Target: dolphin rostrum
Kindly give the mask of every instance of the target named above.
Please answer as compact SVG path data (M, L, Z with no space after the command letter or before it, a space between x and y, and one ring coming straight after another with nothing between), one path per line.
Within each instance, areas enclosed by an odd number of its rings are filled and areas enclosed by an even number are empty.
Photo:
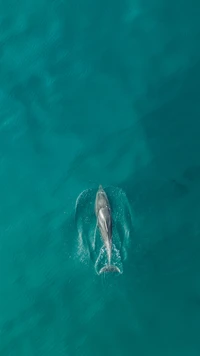
M104 190L101 185L100 185L96 195L95 206L95 212L97 219L97 225L99 228L102 240L106 249L107 256L108 260L108 264L102 268L101 269L99 273L99 274L103 272L112 272L112 271L121 273L118 267L114 265L111 265L112 251L112 222L111 209L109 201L105 191Z

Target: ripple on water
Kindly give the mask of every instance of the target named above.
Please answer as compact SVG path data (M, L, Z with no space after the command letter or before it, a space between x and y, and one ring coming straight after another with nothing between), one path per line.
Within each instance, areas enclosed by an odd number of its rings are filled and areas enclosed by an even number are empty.
M95 199L97 191L96 189L86 189L77 198L75 210L75 219L78 233L77 248L77 255L83 263L88 263L92 261L95 267L96 272L99 273L100 269L107 264L106 251L100 236L99 230L96 224L96 218L94 209ZM105 190L111 205L112 215L113 230L112 265L115 265L123 274L123 262L128 258L128 252L127 254L130 238L130 233L132 226L133 217L127 197L124 191L117 187L108 186Z

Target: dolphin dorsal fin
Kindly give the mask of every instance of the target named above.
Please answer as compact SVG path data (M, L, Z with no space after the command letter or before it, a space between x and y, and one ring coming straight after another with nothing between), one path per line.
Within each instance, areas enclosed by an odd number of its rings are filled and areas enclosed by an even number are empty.
M101 218L102 218L107 234L108 232L108 228L107 221L105 217L102 212L102 209L100 209Z
M108 229L107 222L105 219L105 225L107 233L108 233Z

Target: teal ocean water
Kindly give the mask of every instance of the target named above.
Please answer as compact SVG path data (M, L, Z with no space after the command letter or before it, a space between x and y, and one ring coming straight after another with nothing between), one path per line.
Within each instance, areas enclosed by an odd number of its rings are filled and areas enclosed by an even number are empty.
M100 356L104 355L127 356L199 356L200 352L200 138L200 21L200 2L194 0L185 2L134 0L101 1L81 0L9 0L0 2L0 270L0 356ZM97 275L95 267L99 252L92 247L95 233L94 198L100 183L107 190L114 212L113 218L116 232L117 258L123 273L119 275Z

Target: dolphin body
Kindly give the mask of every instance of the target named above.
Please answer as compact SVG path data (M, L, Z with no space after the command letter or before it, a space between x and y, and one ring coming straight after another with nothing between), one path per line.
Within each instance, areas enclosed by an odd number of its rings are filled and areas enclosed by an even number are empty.
M99 274L103 273L104 272L120 272L119 268L114 265L111 265L112 251L112 220L110 204L107 196L104 190L101 185L100 185L96 195L95 206L95 212L97 220L97 225L99 228L102 240L106 249L107 256L108 260L108 264L102 268L99 272Z

